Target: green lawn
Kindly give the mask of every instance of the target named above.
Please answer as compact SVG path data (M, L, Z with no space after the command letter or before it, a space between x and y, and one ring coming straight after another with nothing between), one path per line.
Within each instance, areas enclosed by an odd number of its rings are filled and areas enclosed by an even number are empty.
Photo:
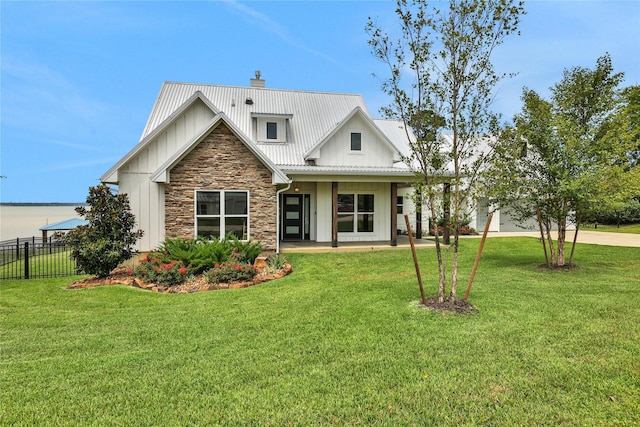
M626 224L619 227L615 225L609 225L599 224L596 229L592 224L584 227L585 230L594 231L612 232L625 233L640 234L640 224Z
M287 277L251 288L190 294L158 294L122 286L66 291L70 279L0 281L0 425L94 426L297 425L493 425L639 426L640 420L640 249L579 245L575 258L579 270L546 272L536 268L544 259L536 238L489 239L470 299L480 313L466 317L418 309L419 294L409 250L335 254L289 255L295 271ZM435 264L432 249L419 250L429 295L435 292ZM463 289L479 239L462 240Z

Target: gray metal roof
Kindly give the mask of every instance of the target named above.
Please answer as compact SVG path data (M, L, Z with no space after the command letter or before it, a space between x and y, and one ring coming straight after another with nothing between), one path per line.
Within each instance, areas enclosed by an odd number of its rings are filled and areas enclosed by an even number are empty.
M289 117L289 135L287 144L269 143L258 143L257 146L272 162L280 167L305 165L304 153L336 129L354 110L359 109L369 117L369 113L363 98L356 94L333 93L248 87L169 82L164 82L140 140L145 139L181 106L199 91L206 98L216 113L223 112L244 135L253 135L252 117L263 115ZM390 140L393 144L397 143L395 134ZM246 103L249 98L252 103Z
M86 220L75 218L70 219L51 224L46 225L38 229L44 231L63 231L70 230L82 225L87 225L89 222Z

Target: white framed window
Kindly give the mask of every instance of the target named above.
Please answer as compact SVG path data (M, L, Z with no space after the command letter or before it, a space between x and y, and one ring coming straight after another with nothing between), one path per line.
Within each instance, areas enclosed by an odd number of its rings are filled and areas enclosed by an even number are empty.
M374 194L338 194L338 233L374 233L375 204L375 198Z
M263 117L261 116L256 118L257 134L257 141L264 143L287 143L287 117Z
M351 132L350 135L350 150L353 152L361 152L362 150L362 133L360 132Z
M397 214L403 214L404 197L402 196L397 196Z
M195 197L196 208L195 229L195 235L208 238L223 238L231 233L240 240L249 240L249 192L245 190L196 190Z

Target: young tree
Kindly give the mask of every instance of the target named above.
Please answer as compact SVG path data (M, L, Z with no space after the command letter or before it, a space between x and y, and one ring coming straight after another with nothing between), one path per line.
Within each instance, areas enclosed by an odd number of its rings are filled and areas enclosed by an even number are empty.
M507 75L495 72L491 59L492 54L508 35L515 33L524 12L521 2L510 0L451 0L444 11L430 6L423 0L397 0L396 13L400 21L401 36L395 41L370 18L366 27L373 55L389 67L390 77L382 82L382 90L393 98L391 105L382 111L386 116L403 119L406 129L412 129L416 139L408 138L411 152L406 161L416 172L416 191L425 197L433 219L437 219L436 208L440 192L437 187L447 175L451 181L452 206L453 250L449 302L455 302L458 274L458 241L460 228L471 193L479 167L483 160L479 144L482 136L498 132L498 116L490 111L493 90L498 82ZM446 281L445 268L438 236L436 232L436 247L439 269L439 302L443 302ZM445 141L437 136L444 130L452 133L451 141ZM408 76L412 83L405 86L403 79Z
M63 241L71 247L71 257L77 261L78 271L102 277L108 276L112 270L135 253L133 247L139 238L143 236L143 230L134 231L135 223L135 216L131 213L128 198L126 194L113 195L108 185L102 184L96 187L90 187L86 201L90 209L80 206L75 209L78 214L90 222L86 225L77 227L63 236Z
M633 145L633 126L628 120L617 88L622 79L622 73L614 73L609 55L597 59L596 69L590 70L579 66L565 71L562 81L553 87L550 101L545 100L532 90L523 89L523 111L514 118L514 128L503 134L505 142L496 153L496 162L493 170L491 191L500 204L512 207L517 219L522 220L539 215L541 227L549 244L551 264L561 267L566 265L565 246L567 224L573 222L576 227L576 236L583 218L592 210L613 205L633 194L638 188L637 170L629 159ZM558 232L555 248L551 233L552 224L556 226Z

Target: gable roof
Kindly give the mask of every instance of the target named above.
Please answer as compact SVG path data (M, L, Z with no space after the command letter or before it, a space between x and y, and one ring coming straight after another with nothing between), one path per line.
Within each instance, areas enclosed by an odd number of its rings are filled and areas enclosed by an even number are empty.
M132 149L107 171L100 177L100 182L116 184L118 181L117 173L119 169L140 152L159 134L170 126L174 121L177 118L189 108L197 102L202 102L214 113L219 113L219 110L199 91L195 91L193 94L168 114L164 118L161 123L149 132L145 132L136 146Z
M278 89L259 87L227 86L171 82L164 82L142 135L142 139L146 139L160 126L167 121L168 117L191 97L193 93L201 93L209 102L215 112L223 112L230 122L244 135L251 137L254 133L253 129L255 117L285 117L288 121L288 140L286 144L272 143L257 143L256 146L277 166L305 166L305 153L312 147L334 132L345 122L345 118L358 112L376 129L361 95L353 94ZM385 137L387 142L393 146L390 140ZM380 129L375 130L381 134ZM250 103L245 102L250 99Z
M375 123L360 107L356 107L340 122L335 127L329 131L329 133L308 149L304 154L303 158L306 160L316 158L319 153L319 151L322 147L328 141L352 118L357 115L365 121L374 132L388 147L391 150L395 153L399 153L398 149L378 127Z
M151 176L152 182L169 182L170 170L178 163L213 130L222 123L224 122L227 126L254 155L272 172L272 184L284 184L292 182L265 154L256 147L256 145L233 124L224 113L218 113L203 129L200 133L186 143L162 164Z
M361 95L353 94L276 89L261 87L229 86L172 82L164 82L152 109L138 144L104 174L100 177L102 182L118 183L118 171L171 125L195 103L201 102L216 116L200 130L153 173L152 178L157 183L167 179L167 171L214 127L218 120L223 120L252 152L273 172L274 182L287 182L283 170L299 170L308 166L309 155L320 148L351 118L358 115L389 148L394 153L403 152L404 142L396 140L400 134L389 134L381 122L372 119ZM287 119L287 143L264 143L255 141L256 120L270 117ZM394 160L398 161L400 156L394 154ZM401 138L406 139L406 134L401 134Z

